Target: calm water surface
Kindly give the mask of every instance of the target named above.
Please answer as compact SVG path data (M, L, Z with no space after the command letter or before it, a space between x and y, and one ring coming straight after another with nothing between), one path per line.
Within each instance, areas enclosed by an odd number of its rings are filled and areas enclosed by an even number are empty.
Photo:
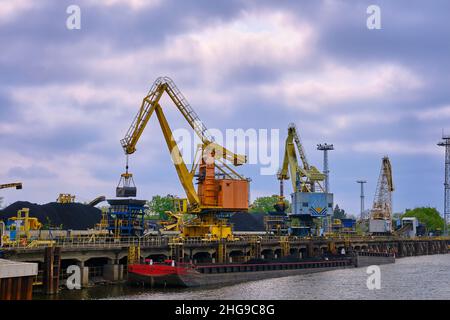
M445 255L439 255L403 258L397 260L395 264L381 265L381 290L367 290L366 283L367 277L366 268L360 268L337 270L319 273L256 281L229 286L202 288L165 289L132 288L125 285L103 286L88 289L73 291L64 291L55 298L60 299L115 299L148 300L185 299L189 300L210 299L225 299L238 300L261 299L267 300L274 299L395 299L443 299L450 300L450 254ZM39 299L46 297L36 295L35 298Z

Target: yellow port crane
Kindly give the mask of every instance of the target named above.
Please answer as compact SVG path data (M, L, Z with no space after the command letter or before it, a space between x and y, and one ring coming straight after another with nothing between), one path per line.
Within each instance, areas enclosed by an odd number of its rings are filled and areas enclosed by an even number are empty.
M326 233L328 229L328 216L332 207L333 198L332 194L326 193L321 183L325 180L326 175L310 164L307 159L305 150L302 144L295 124L291 123L288 127L288 134L285 143L285 148L282 166L277 175L280 185L280 194L275 208L277 212L285 213L286 207L284 193L284 180L291 179L293 191L291 195L291 214L289 220L292 235L304 236L313 232L319 234L320 229L314 219L319 217Z
M387 156L382 158L382 163L374 200L370 214L369 225L369 232L376 233L390 233L392 230L392 194L395 189L394 188L392 170L391 162Z
M282 167L276 176L280 182L280 197L284 198L283 191L283 181L286 180L291 179L294 192L314 192L319 191L324 192L321 182L325 180L325 175L314 166L310 165L307 159L306 154L298 134L298 131L294 123L288 125L288 135L285 144L285 149ZM301 160L301 165L300 165L297 157L297 153Z
M182 236L191 237L228 238L232 237L231 226L224 221L217 218L217 213L229 211L248 211L248 188L249 180L236 172L229 163L236 167L247 162L246 156L236 154L214 142L207 129L180 91L171 79L167 77L161 77L156 80L148 93L144 98L140 108L130 127L121 143L123 149L127 157L126 173L122 174L116 193L118 197L137 196L132 174L128 172L128 156L134 153L138 142L154 111L159 122L180 182L188 199L177 199L181 202L177 207L184 208L183 212L196 214L197 218L184 225ZM197 149L196 155L190 170L186 166L159 101L165 92L166 93L202 142ZM197 177L198 189L194 187L194 177Z
M392 193L394 189L391 164L389 159L386 155L382 160L382 164L376 191L373 205L371 213L371 217L374 219L391 219L392 215Z

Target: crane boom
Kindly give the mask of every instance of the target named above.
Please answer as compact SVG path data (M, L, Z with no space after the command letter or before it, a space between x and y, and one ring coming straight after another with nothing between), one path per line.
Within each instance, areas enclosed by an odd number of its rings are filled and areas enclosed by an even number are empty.
M306 157L306 154L300 139L297 133L297 129L294 123L290 123L288 129L289 132L292 136L296 144L298 152L305 170L309 170L310 167Z
M281 180L286 180L290 178L292 183L293 191L300 190L301 174L302 176L300 169L294 147L292 140L292 134L286 140L285 146L285 150L282 167L277 177ZM290 171L290 176L289 174Z
M195 189L193 182L193 176L189 171L183 159L180 151L176 143L171 130L164 114L160 105L157 103L155 110L157 116L159 121L168 147L179 178L183 188L184 189L190 204L193 208L198 208L200 205L200 200Z
M133 154L136 150L136 146L156 106L159 102L165 91L191 127L200 139L204 145L209 145L216 148L216 155L231 162L235 165L242 165L247 161L245 156L235 154L224 148L214 143L214 139L209 133L207 129L189 103L172 80L167 77L160 77L155 82L145 98L144 98L140 108L125 136L121 141L122 146L126 155Z
M386 155L382 160L382 163L372 208L370 212L369 225L369 232L373 234L378 233L389 234L393 231L392 220L392 214L393 210L392 201L392 197L394 189L392 171L392 167L389 159Z
M386 162L385 169L387 178L388 186L389 191L392 192L394 191L394 187L392 173L392 169L390 161L388 157L386 157Z
M0 184L0 189L13 188L15 188L19 190L23 188L22 183L19 182L19 183Z
M307 160L306 155L295 125L291 123L288 128L288 135L286 139L283 163L282 167L278 174L278 178L280 181L289 179L290 177L292 183L294 192L314 192L316 184L323 192L323 189L319 181L325 180L325 175L314 166L310 166ZM300 166L297 158L296 149L301 160L302 166Z
M392 167L389 159L386 155L382 160L382 164L378 181L374 200L371 215L373 219L383 219L392 220L392 193L394 189L392 173Z

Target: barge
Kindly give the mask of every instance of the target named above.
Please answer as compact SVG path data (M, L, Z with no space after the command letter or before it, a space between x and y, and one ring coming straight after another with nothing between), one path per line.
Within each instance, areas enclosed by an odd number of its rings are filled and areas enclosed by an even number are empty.
M128 266L128 283L133 284L145 285L152 287L192 287L214 285L224 285L242 282L290 276L352 267L355 267L354 259L350 257L344 257L337 259L327 260L280 262L274 262L270 261L266 262L231 264L218 264L196 265L185 263L177 263L172 260L166 260L162 263L154 263L150 260L145 263L134 264Z

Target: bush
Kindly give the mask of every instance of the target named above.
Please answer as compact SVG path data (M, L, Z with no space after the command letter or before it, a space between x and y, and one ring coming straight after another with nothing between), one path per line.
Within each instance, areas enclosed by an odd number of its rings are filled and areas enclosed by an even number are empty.
M256 198L253 203L249 211L254 213L258 212L259 213L263 213L274 212L275 210L274 206L278 201L278 196L276 195L271 195L273 196L260 197ZM290 206L289 201L285 200L286 206L287 209Z
M429 231L436 231L437 229L444 230L444 219L440 215L436 208L426 207L420 207L412 210L406 210L405 214L402 215L402 218L407 217L416 217L420 223L424 224L428 232Z

